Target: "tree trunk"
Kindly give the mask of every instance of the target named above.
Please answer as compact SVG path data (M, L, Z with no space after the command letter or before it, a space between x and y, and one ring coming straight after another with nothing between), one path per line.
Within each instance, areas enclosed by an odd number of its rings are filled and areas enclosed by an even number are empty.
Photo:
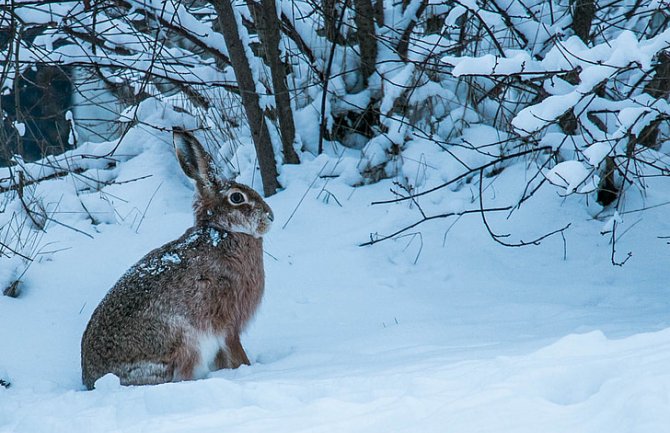
M379 27L383 27L384 25L384 0L375 0L374 8L375 18L376 22Z
M596 10L595 0L573 0L572 16L573 20L572 24L572 28L576 35L581 38L584 43L588 44L590 40L590 31Z
M367 86L368 78L376 71L377 43L374 20L375 13L371 0L354 0L355 14L355 21L357 29L357 36L359 44L360 54L360 67L363 78L364 85Z
M410 40L411 35L418 22L419 19L428 6L428 0L422 0L421 3L417 9L415 16L408 24L404 30L402 34L399 42L397 46L396 51L401 59L404 61L408 61L408 52ZM403 1L404 9L410 4L409 0L407 2Z
M239 35L239 31L232 4L232 0L210 0L216 11L220 30L224 37L232 65L238 84L242 100L256 150L262 179L264 193L266 197L274 194L279 186L277 179L278 176L274 153L269 132L259 102L259 97L256 91L254 79L246 52Z
M596 201L603 206L607 206L614 202L618 198L620 190L619 186L617 186L615 179L615 174L617 167L613 157L607 156L604 161L604 169L601 174L601 178L598 189Z
M328 41L342 45L345 43L344 38L340 35L338 19L341 14L337 6L338 0L323 0L322 4L325 36ZM345 5L341 5L341 7L346 7L346 3Z
M670 55L664 51L660 51L658 55L657 63L654 67L654 76L644 88L645 92L658 99L667 98L670 91ZM645 127L640 133L638 139L638 143L643 145L649 148L658 149L658 144L657 140L659 132L659 127L661 123L661 119L657 119Z
M247 0L250 9L254 16L258 33L260 37L265 58L270 68L275 102L278 118L284 158L284 162L290 164L299 164L299 159L293 147L295 136L295 127L287 82L285 66L281 60L279 48L280 38L279 28L280 24L276 11L275 0L261 0L260 5L253 0Z

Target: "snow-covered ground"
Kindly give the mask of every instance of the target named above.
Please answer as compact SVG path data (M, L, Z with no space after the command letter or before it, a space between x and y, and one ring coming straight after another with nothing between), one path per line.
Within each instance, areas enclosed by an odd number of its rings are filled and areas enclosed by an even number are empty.
M420 215L406 204L370 205L375 200L391 198L391 180L353 189L340 179L317 177L336 162L324 156L297 167L285 167L282 176L286 189L268 200L276 215L275 225L265 239L267 282L264 303L242 339L253 365L214 373L204 380L143 387L120 387L105 379L94 391L84 391L80 379L80 337L95 306L124 271L149 250L177 237L191 224L192 186L180 172L168 142L148 140L145 151L116 168L117 182L153 173L153 177L105 188L83 200L101 213L98 219L121 223L92 225L81 213L65 213L78 202L60 192L59 220L92 235L93 239L53 223L40 242L51 252L29 268L21 298L0 297L0 377L11 380L11 388L0 388L0 431L5 432L356 432L609 432L670 432L670 290L667 259L670 248L661 236L670 234L666 206L625 215L621 230L632 228L617 243L618 258L634 253L624 267L611 266L609 238L599 233L605 222L593 219L579 198L560 199L551 187L540 190L531 204L512 214L489 215L495 231L528 240L572 222L564 237L550 237L537 246L507 249L492 241L477 214L454 219L437 219L411 230L409 236L359 248L373 233L388 234L418 219ZM476 207L470 200L479 189L473 184L422 199L427 211ZM523 180L522 166L510 166L486 192L487 206L505 202L508 186ZM650 188L644 203L630 199L630 208L667 201L670 196L653 196L669 188ZM41 185L44 194L67 190L68 177ZM100 196L112 203L106 210Z

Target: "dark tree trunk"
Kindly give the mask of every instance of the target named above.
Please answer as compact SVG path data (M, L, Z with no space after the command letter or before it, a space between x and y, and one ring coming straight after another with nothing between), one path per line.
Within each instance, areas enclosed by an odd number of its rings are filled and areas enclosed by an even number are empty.
M571 0L572 6L572 28L575 34L587 45L590 41L590 32L596 9L595 0ZM596 201L604 207L614 202L619 197L619 189L615 182L615 177L616 165L615 161L610 155L605 158L604 166L601 170L601 180L598 188ZM559 124L564 132L569 135L576 135L578 122L573 110L572 109L559 120ZM595 116L591 120L597 119Z
M379 27L383 27L384 25L384 0L375 0L374 6L375 18L376 22Z
M410 21L407 26L404 30L402 34L396 50L398 54L402 60L407 61L408 59L408 52L410 40L411 35L418 22L419 19L428 6L428 0L423 0L416 11L415 18ZM409 1L403 3L403 11L409 5Z
M328 41L335 43L343 43L342 39L339 34L338 23L337 23L339 15L337 8L337 0L323 0L322 4L323 12L325 36Z
M265 196L273 195L279 186L277 179L277 171L274 153L269 132L259 102L259 97L256 91L255 83L246 52L241 40L231 0L213 0L209 2L214 6L218 16L219 28L224 37L232 65L238 84L242 101L248 121L257 154Z
M266 61L270 67L272 80L273 90L279 125L285 163L292 164L299 164L299 159L293 147L295 136L295 127L288 89L285 66L281 60L279 48L280 38L279 28L280 24L276 11L275 0L261 0L260 4L252 0L246 0L254 16L258 33L260 37Z
M615 181L615 173L617 169L616 163L611 156L606 156L604 163L604 170L603 170L597 194L597 202L603 206L607 206L614 202L618 198L620 190Z
M440 15L432 15L426 19L425 30L425 34L429 35L432 34L440 34L445 24L446 14Z
M375 31L374 17L375 15L373 5L371 0L354 0L355 14L355 21L357 29L357 36L359 44L361 64L360 65L364 83L367 87L368 78L376 71L377 45L377 41Z
M595 0L573 0L572 16L573 20L572 24L572 28L576 35L581 38L584 43L588 44L590 40L590 32L593 20L595 16L596 8Z
M670 54L662 50L658 55L658 61L654 67L654 76L645 87L644 91L654 97L659 99L663 98L667 98L670 92ZM661 120L657 119L645 127L640 133L637 142L642 145L650 148L657 149L659 145L657 141Z

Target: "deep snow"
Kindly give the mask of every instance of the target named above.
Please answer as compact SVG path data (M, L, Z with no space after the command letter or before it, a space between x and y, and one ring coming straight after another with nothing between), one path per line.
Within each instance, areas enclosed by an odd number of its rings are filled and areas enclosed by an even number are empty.
M153 174L150 178L105 188L86 203L98 203L102 221L119 221L94 225L79 213L67 214L69 177L48 182L39 190L45 195L65 194L58 217L94 238L52 224L41 242L57 253L47 254L26 273L23 295L18 300L0 296L0 376L13 382L9 389L0 388L0 431L5 432L284 432L598 432L670 432L670 292L667 269L668 244L658 236L670 234L666 206L624 215L623 229L633 227L617 243L617 254L634 253L624 267L611 266L609 238L598 233L607 221L593 219L582 198L561 198L555 188L547 187L508 221L503 214L489 216L496 231L527 240L572 222L563 242L560 234L528 248L504 248L491 240L477 214L454 219L436 220L417 227L407 236L368 247L358 247L374 233L387 234L416 220L420 214L406 204L370 206L371 201L392 198L390 181L353 189L341 179L316 178L336 163L325 155L298 167L283 167L282 179L286 189L268 200L276 216L275 225L265 239L267 282L263 305L242 339L253 365L233 371L218 371L205 380L144 387L119 387L107 379L95 391L84 391L80 381L79 352L80 337L95 306L124 271L149 250L179 236L191 223L192 187L179 170L167 139L146 142L144 151L119 166L118 181ZM447 190L421 201L428 211L477 207L470 199L479 187L465 183L457 191ZM488 206L503 203L513 195L511 186L524 180L521 165L508 167L485 193ZM669 201L658 185L643 199L630 198L630 208Z

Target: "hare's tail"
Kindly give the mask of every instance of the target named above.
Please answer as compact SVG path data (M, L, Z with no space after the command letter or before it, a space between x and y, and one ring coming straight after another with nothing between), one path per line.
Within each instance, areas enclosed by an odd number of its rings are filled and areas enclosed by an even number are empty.
M138 362L140 363L127 364L123 364L118 367L122 376L119 376L122 384L142 385L147 384L157 384L172 381L173 377L173 368L170 368L167 364L151 362Z

